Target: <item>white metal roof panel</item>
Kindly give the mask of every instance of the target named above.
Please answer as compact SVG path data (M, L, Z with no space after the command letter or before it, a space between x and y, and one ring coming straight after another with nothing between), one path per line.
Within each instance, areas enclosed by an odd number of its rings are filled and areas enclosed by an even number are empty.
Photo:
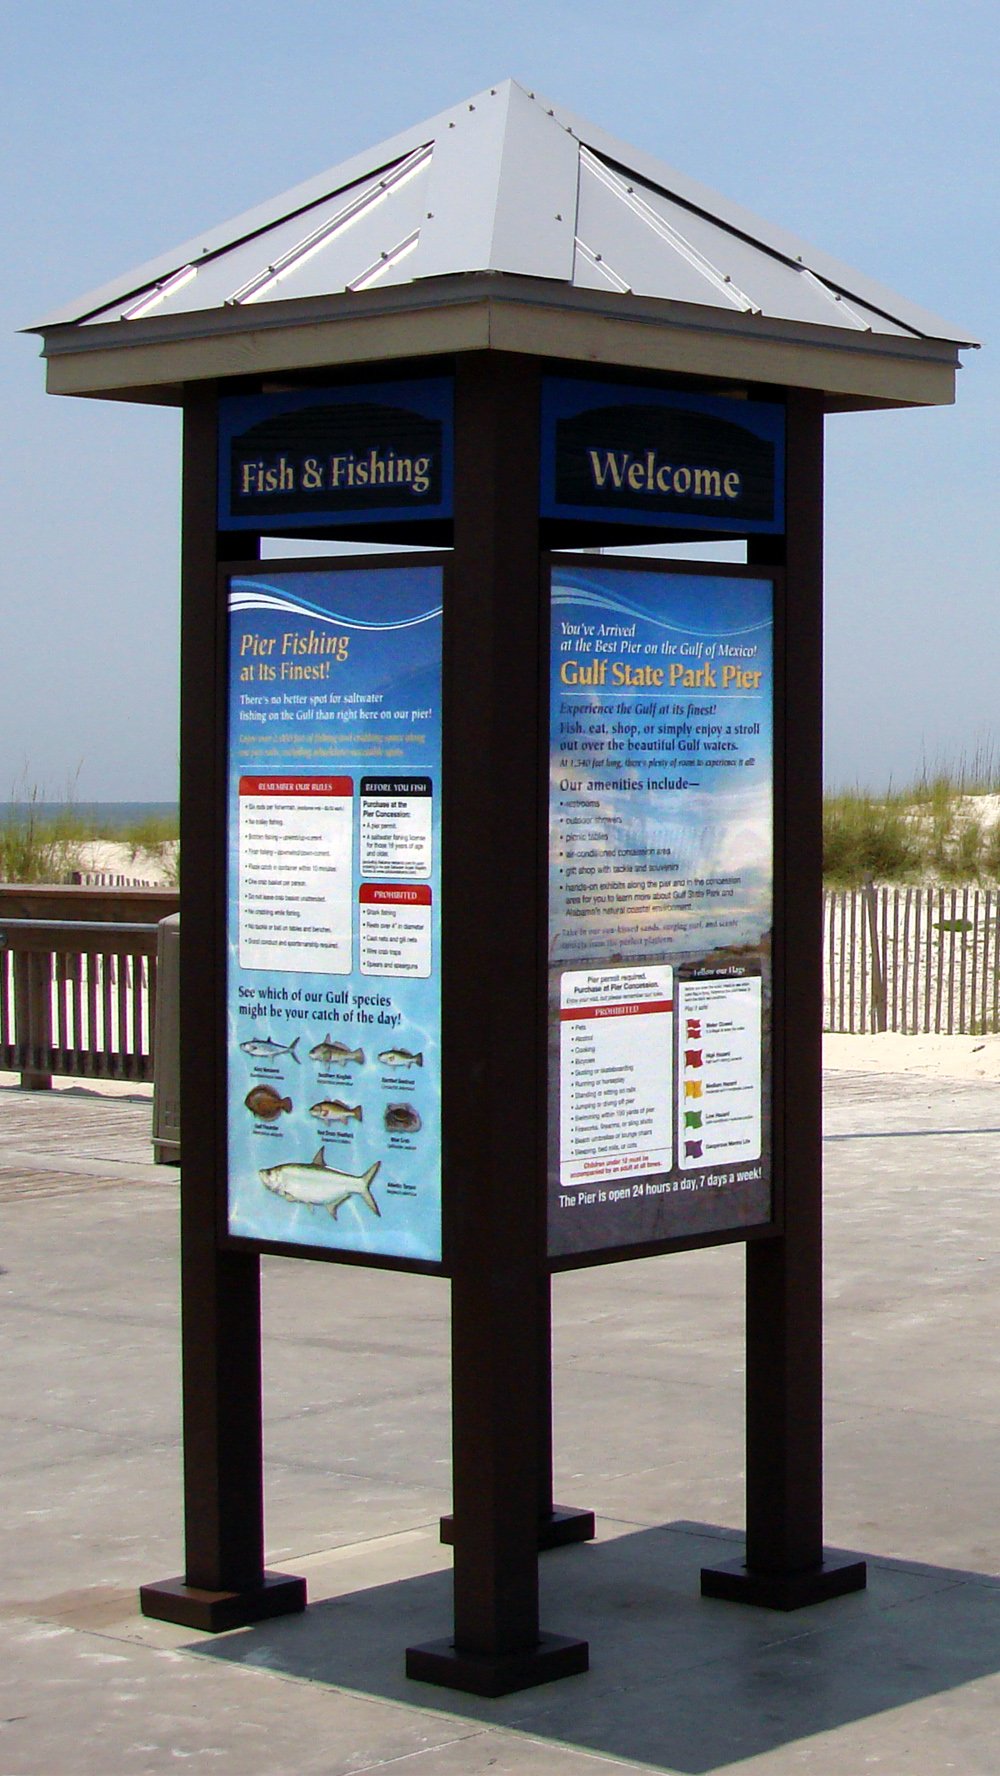
M627 178L585 148L581 153L581 225L585 190L600 181L642 229L645 249L645 281L631 287L655 295L657 279L662 283L662 253L656 249L657 225L678 254L700 268L703 283L717 290L722 284L723 299L740 309L821 326L850 326L900 335L913 332L855 303L849 303L802 264L790 264L687 206L678 203L637 177Z
M506 104L502 95L478 95L456 110L435 137L418 258L411 269L411 276L428 277L492 268L492 246L499 187L499 171L506 120Z
M133 294L88 317L91 323L195 312L215 307L310 295L339 285L346 288L351 277L377 257L385 240L401 238L398 229L412 231L416 221L418 196L413 188L422 171L425 178L431 150L426 146L374 177L364 180L240 243L208 262L195 262L166 285L154 284L138 295Z
M772 319L862 332L972 343L966 335L657 161L508 80L169 253L42 322L40 330L60 324L172 316L339 295L372 287L490 271Z
M669 290L669 300L732 310L750 305L739 301L734 286L726 284L723 271L692 249L680 231L658 215L612 171L585 150L581 152L580 187L576 232L583 253L591 258L593 268L604 267L616 278L615 287L646 296L662 296Z
M566 129L571 131L597 154L714 219L723 226L794 263L801 259L818 277L921 336L970 345L977 343L971 333L961 330L775 224L762 219L715 191L631 144L627 144L563 106L551 102L536 92L533 96Z
M576 141L557 126L516 83L509 83L508 126L505 134L493 247L494 261L490 268L514 274L572 282L574 226L578 178L578 153Z

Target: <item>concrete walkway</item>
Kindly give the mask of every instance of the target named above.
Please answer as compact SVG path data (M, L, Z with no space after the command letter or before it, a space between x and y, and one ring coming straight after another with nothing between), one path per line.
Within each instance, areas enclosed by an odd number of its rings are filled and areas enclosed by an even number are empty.
M738 1247L577 1273L556 1284L558 1498L599 1511L599 1542L543 1557L544 1627L590 1638L590 1674L489 1703L406 1681L402 1648L449 1630L449 1557L437 1540L437 1516L450 1505L446 1284L433 1280L283 1260L264 1262L269 1563L308 1576L308 1613L211 1639L140 1618L136 1586L180 1570L176 1174L149 1163L149 1102L77 1090L33 1095L0 1088L0 1189L4 1310L0 1776L135 1776L187 1767L223 1776L335 1776L390 1767L401 1776L581 1776L598 1768L699 1772L996 1776L1000 1763L1000 1358L998 1354L1000 1105L994 1087L838 1074L828 1089L828 1544L863 1552L871 1562L868 1592L787 1616L699 1599L699 1565L726 1554L742 1520L742 1254Z

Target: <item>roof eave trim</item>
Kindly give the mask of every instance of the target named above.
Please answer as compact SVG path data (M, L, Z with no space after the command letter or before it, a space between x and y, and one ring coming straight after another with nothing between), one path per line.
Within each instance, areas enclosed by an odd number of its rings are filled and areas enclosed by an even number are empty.
M562 283L500 273L457 274L378 290L255 304L252 329L243 310L206 310L144 320L100 323L83 327L75 323L27 329L42 336L44 358L123 351L146 345L179 345L186 341L312 326L320 322L395 316L489 300L507 304L591 314L645 325L773 340L882 358L929 359L958 365L957 351L973 347L977 342L881 334L727 311L712 307L567 286Z

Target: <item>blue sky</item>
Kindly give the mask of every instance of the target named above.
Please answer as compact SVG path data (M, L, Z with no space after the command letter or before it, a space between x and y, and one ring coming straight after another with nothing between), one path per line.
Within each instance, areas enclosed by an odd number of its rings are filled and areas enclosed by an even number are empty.
M827 776L832 783L902 781L928 764L1000 745L996 415L1000 401L993 326L998 278L996 102L1000 31L995 0L836 0L820 10L792 0L627 0L617 8L592 0L508 0L503 9L469 0L366 0L364 7L333 0L175 0L166 8L119 0L40 0L7 11L0 56L4 273L0 295L4 664L0 722L0 797L24 778L57 797L76 773L80 799L166 799L176 793L178 418L172 410L46 397L36 341L15 331L139 261L510 74L874 276L983 340L986 350L966 354L954 409L833 417L827 427Z

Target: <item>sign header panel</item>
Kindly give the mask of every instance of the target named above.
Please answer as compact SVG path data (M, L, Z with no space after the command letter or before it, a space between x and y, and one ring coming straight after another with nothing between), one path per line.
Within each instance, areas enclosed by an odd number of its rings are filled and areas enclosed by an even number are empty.
M441 717L442 568L435 564L325 570L264 569L229 581L228 1070L228 1232L268 1249L428 1266L441 1264L440 1049Z
M219 403L219 529L280 530L447 518L452 512L452 383L446 377L405 382L283 392L278 394L223 397Z
M762 577L558 564L552 574L548 996L549 1060L548 1221L550 1258L561 1266L764 1225L771 1220L771 1140L773 584Z
M784 525L784 410L777 404L695 395L673 390L598 383L566 378L546 378L543 384L541 513L543 517L674 527L744 535L782 532Z

